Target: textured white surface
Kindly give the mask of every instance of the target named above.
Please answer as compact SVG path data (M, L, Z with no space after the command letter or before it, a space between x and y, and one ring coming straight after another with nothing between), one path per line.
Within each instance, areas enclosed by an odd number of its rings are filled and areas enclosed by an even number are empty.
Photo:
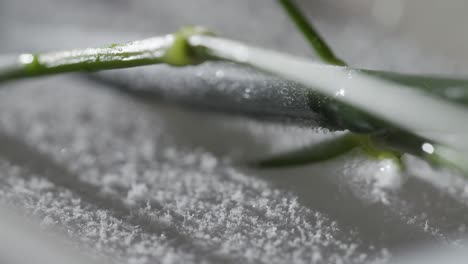
M297 196L275 187L254 173L249 173L202 150L173 146L171 136L164 133L169 129L171 118L165 119L153 110L108 91L74 87L74 80L69 80L58 92L52 83L62 83L58 80L39 81L46 85L38 88L22 86L2 93L3 131L9 135L4 135L3 146L11 145L1 152L20 166L4 161L2 165L2 197L9 203L29 209L31 214L42 219L43 227L63 229L71 237L82 241L87 246L110 256L143 261L149 258L181 260L188 259L209 261L244 260L268 262L305 261L313 259L331 262L342 260L352 262L368 259L380 258L381 249L372 249L351 232L342 230L338 224L324 214L299 204ZM48 97L48 89L54 89L60 100ZM13 135L26 141L25 145L8 137ZM60 113L52 110L58 108L64 109ZM25 169L36 172L31 176Z

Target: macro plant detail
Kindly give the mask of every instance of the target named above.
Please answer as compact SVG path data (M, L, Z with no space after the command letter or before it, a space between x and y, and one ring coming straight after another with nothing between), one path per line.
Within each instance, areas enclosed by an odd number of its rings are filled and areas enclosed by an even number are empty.
M319 126L334 131L347 131L346 133L320 143L295 151L253 162L253 166L268 167L294 166L324 161L358 148L370 157L378 159L390 159L403 168L401 156L406 153L417 156L436 166L451 168L468 174L468 144L466 140L468 129L466 118L468 114L468 97L464 92L453 95L447 89L467 90L468 81L443 77L421 76L357 69L348 66L342 59L338 58L293 2L289 0L279 0L278 2L303 34L322 61L328 65L318 63L302 58L254 47L217 36L205 29L198 27L183 28L174 34L121 44L113 44L105 47L39 54L22 54L16 57L0 59L0 82L77 71L96 71L156 64L167 64L180 67L215 60L229 61L245 65L299 83L310 88L305 95L308 99L310 110L315 114L314 121Z

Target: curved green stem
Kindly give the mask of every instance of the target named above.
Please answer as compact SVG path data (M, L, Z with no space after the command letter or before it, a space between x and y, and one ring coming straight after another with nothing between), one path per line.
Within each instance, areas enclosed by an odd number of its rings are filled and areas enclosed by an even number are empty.
M333 65L346 66L346 63L335 55L332 50L323 39L318 32L307 19L297 6L290 0L278 0L278 1L289 16L294 22L298 28L303 34L306 39L322 60Z
M254 166L265 168L284 167L313 164L331 159L346 153L356 147L358 142L355 139L355 135L349 133L337 137L322 142L310 145L301 149L279 154L253 163Z
M347 133L340 136L307 146L301 149L279 154L269 158L253 163L253 165L264 168L285 167L313 164L331 159L347 153L353 149L358 148L362 150L368 157L379 160L386 159L392 160L402 168L402 164L400 159L401 153L387 148L383 146L376 145L371 136L351 133Z

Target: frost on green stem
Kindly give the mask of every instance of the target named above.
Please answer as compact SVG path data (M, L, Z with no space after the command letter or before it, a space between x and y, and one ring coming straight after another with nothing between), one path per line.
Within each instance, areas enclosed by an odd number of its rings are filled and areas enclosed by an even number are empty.
M92 48L35 54L29 53L22 54L12 60L6 61L0 57L0 82L2 81L62 73L84 71L94 71L132 67L163 63L169 64L175 66L183 66L200 63L209 58L203 55L202 48L192 47L187 40L194 35L213 35L207 30L200 27L185 27L174 34L121 44L113 44L98 48Z

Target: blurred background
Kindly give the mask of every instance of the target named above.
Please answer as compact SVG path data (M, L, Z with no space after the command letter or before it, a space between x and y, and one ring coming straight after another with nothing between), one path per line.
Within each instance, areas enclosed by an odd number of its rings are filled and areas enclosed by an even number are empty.
M210 85L218 85L217 72L223 70L227 80L231 75L243 81L225 87L249 87L253 79L270 88L276 80L227 64L215 64L178 69L163 66L145 67L138 76L126 70L106 77L117 81L112 83L98 82L85 76L70 75L4 84L0 90L0 201L11 209L17 209L22 217L67 248L79 249L80 255L114 263L226 263L230 262L273 263L408 263L398 258L404 254L414 254L415 263L427 263L420 258L429 253L419 250L429 244L439 248L460 246L466 238L468 218L468 186L464 178L444 171L436 171L412 157L407 157L412 169L407 175L375 173L384 165L356 153L323 164L278 170L254 170L239 162L324 139L327 135L320 131L217 113L199 112L157 102L143 101L115 91L120 83L139 83L143 77L148 84L190 87L199 79ZM173 32L185 25L203 25L223 36L255 45L301 56L316 57L275 1L185 0L0 0L0 53L10 54L96 46L139 39ZM340 57L356 67L404 72L468 76L468 34L464 34L468 2L460 0L439 1L433 0L316 0L297 2ZM35 245L26 233L14 240L6 230L22 230L22 226L7 227L14 221L0 222L0 254L6 248L20 255ZM170 77L162 84L156 80L161 72ZM61 248L52 246L52 252L61 252ZM8 241L19 241L9 246Z

